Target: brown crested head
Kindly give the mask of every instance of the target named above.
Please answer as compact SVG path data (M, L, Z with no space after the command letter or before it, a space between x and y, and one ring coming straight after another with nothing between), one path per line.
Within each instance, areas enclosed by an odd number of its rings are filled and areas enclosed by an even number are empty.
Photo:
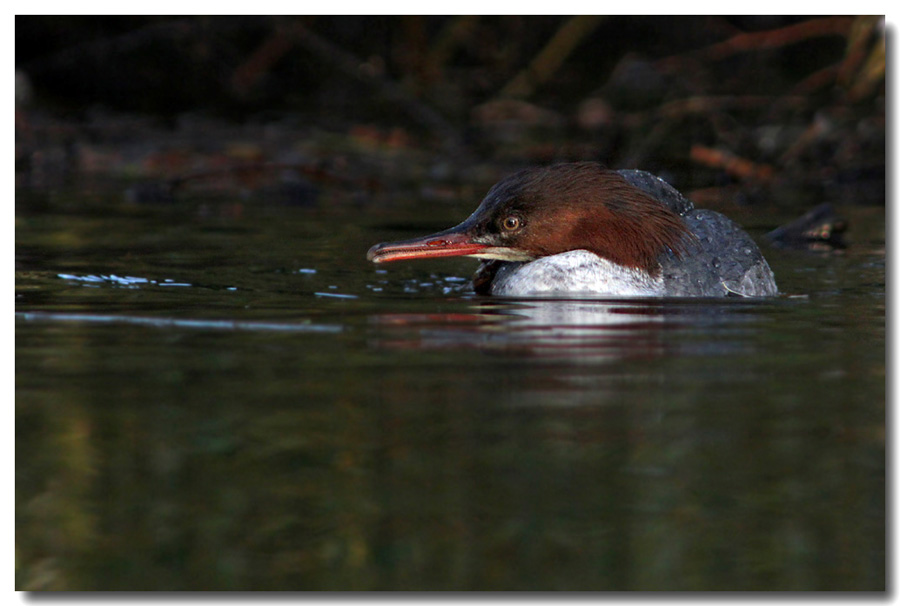
M578 162L527 169L505 178L493 186L475 212L461 224L440 233L401 242L379 244L369 249L368 258L375 262L442 256L472 256L483 259L525 261L583 248L622 266L642 269L652 274L657 273L659 256L669 249L679 255L692 236L679 215L644 191L630 184L619 174L593 162Z
M648 194L630 184L619 174L591 161L527 169L502 180L490 190L479 208L467 223L476 219L477 240L489 239L495 245L516 250L536 258L578 249L585 249L623 266L639 268L652 273L658 268L658 258L666 249L680 254L691 235L680 216Z

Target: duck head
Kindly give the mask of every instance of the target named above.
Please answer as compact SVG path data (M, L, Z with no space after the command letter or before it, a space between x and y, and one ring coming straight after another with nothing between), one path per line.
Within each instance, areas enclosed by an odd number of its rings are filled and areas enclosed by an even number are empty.
M654 275L659 269L658 258L665 250L680 254L690 233L679 215L644 191L630 184L619 174L594 162L578 162L526 169L505 178L492 187L474 213L459 225L431 235L402 241L377 244L368 251L367 260L377 263L414 259L457 256L467 256L487 260L527 262L542 257L580 249L589 251L622 266L637 268Z

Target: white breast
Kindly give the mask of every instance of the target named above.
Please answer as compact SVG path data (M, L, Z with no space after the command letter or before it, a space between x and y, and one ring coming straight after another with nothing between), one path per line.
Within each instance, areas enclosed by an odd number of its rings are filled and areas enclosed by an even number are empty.
M662 276L653 277L641 270L621 266L585 250L576 250L541 258L527 263L506 263L499 269L491 286L492 295L516 297L521 296L580 294L638 297L645 296L663 296L665 292Z

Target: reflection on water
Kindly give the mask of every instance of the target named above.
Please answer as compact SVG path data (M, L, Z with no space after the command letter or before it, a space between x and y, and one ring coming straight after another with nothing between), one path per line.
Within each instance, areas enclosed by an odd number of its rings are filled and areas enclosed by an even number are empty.
M508 301L483 298L473 300L471 313L376 314L369 319L378 326L409 328L406 339L398 340L394 334L390 340L371 343L378 347L413 349L453 349L471 347L508 351L515 350L545 357L570 359L577 363L615 360L632 356L652 357L677 354L676 347L695 347L681 342L669 334L681 330L695 333L706 330L738 330L742 321L747 321L747 311L778 303L760 301L740 303L736 301L619 300L561 299ZM736 345L733 341L706 343L708 353L732 351Z
M244 214L239 237L192 218L118 216L113 204L103 218L49 214L17 224L16 335L16 584L19 589L265 589L696 590L883 589L885 585L884 271L883 230L856 231L856 247L834 257L772 252L771 260L783 289L809 296L762 301L568 300L507 300L476 297L467 290L468 263L375 268L363 259L367 244L401 234L363 233L351 220L323 223L297 209L282 209L288 217Z

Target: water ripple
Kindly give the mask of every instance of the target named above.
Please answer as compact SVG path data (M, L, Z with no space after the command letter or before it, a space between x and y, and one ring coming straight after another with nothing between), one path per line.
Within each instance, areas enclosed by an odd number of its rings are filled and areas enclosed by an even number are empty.
M325 324L245 321L159 317L120 315L69 313L41 312L16 312L16 320L34 321L90 322L97 323L120 323L151 326L159 328L186 328L216 330L269 331L315 333L337 333L343 330L342 325Z

